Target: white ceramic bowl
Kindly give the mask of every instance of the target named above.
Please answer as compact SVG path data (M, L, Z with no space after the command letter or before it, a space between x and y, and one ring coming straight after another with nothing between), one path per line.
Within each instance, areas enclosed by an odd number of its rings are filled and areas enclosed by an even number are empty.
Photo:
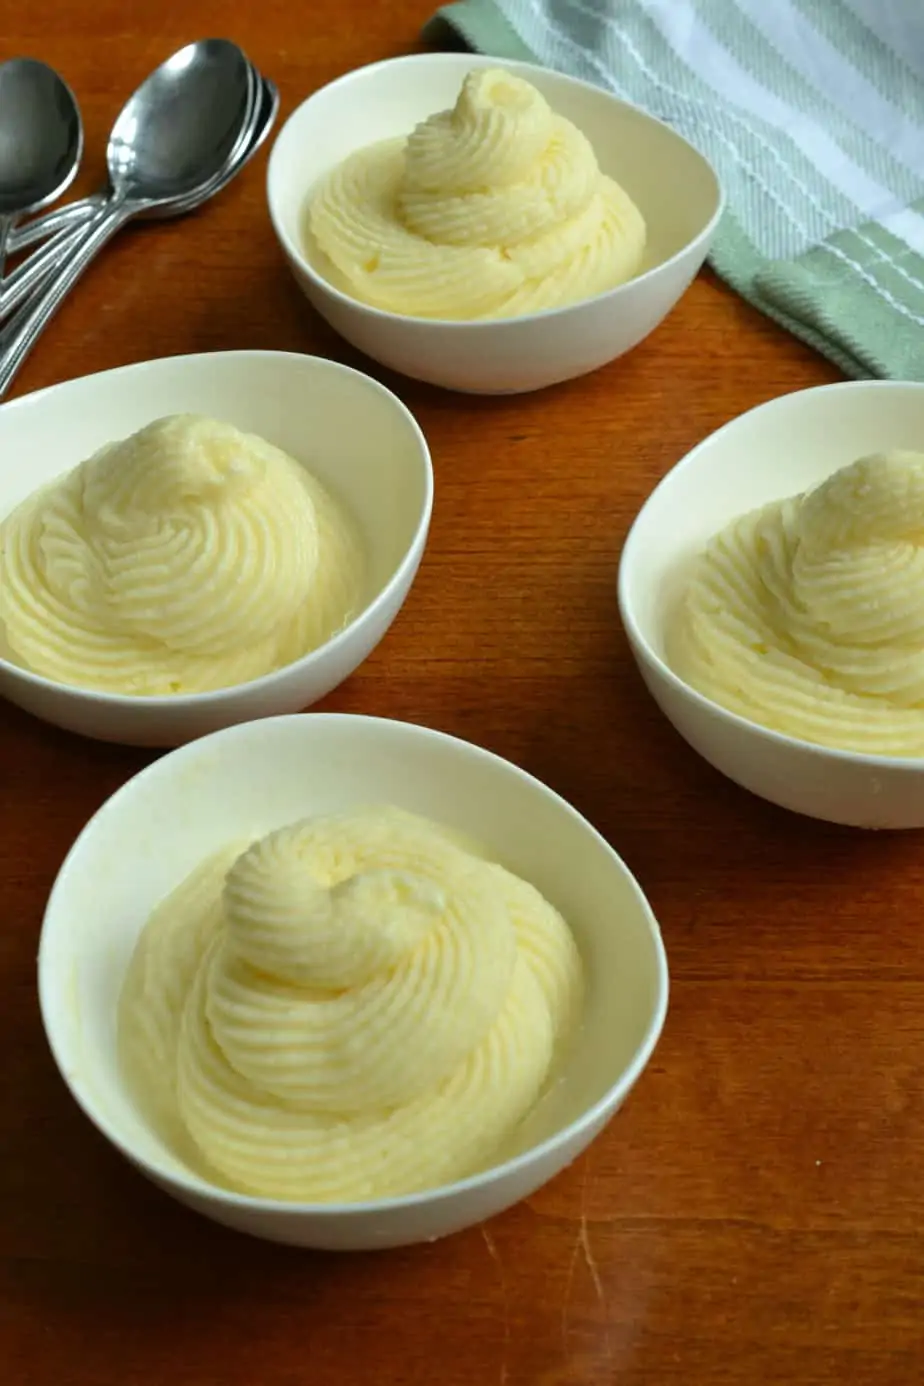
M41 1014L54 1057L74 1097L99 1130L149 1178L182 1202L219 1222L268 1239L313 1247L347 1250L391 1246L435 1239L491 1216L532 1192L578 1156L620 1106L650 1058L665 1018L668 988L667 966L659 929L641 890L617 854L573 808L524 771L468 743L414 725L363 717L321 713L248 723L199 740L156 761L106 802L79 836L59 873L46 910L38 955ZM477 839L547 896L571 923L585 963L588 987L582 1028L564 1074L525 1126L518 1155L488 1172L428 1193L354 1205L303 1205L235 1195L206 1182L182 1164L142 1120L122 1078L116 1054L116 1001L137 936L153 907L207 855L237 837L262 834L299 818L380 802L430 816Z
M679 299L704 261L722 208L722 193L708 160L668 126L601 89L538 66L471 54L418 54L357 69L316 92L292 113L275 142L268 168L268 200L271 219L295 279L320 314L346 339L376 360L407 375L456 390L491 394L525 392L587 373L627 352L651 333ZM645 272L633 281L583 303L507 321L465 323L405 317L365 306L332 286L308 260L303 227L309 194L323 175L352 152L375 141L404 134L432 113L454 105L465 75L474 68L499 65L529 80L561 115L575 123L591 140L603 171L619 180L641 209L650 230Z
M248 683L206 693L138 698L83 690L54 682L0 658L0 695L55 725L98 739L148 746L171 746L240 721L300 710L320 699L350 675L382 639L405 600L424 551L432 508L433 478L428 446L412 415L396 397L370 377L330 361L292 353L265 351L232 351L153 360L82 378L22 397L0 407L0 520L35 489L61 475L108 441L125 437L160 416L186 411L213 416L261 436L303 462L343 501L361 526L369 568L367 604L354 621L334 639L291 665Z
M723 525L751 509L817 485L837 469L863 455L894 448L924 449L924 384L870 381L836 384L789 394L745 413L705 439L666 475L641 509L624 546L619 571L619 607L628 638L645 683L664 714L689 744L722 773L756 794L796 812L842 824L872 828L924 827L924 759L904 759L830 750L758 726L712 702L683 682L665 663L665 632L692 559Z

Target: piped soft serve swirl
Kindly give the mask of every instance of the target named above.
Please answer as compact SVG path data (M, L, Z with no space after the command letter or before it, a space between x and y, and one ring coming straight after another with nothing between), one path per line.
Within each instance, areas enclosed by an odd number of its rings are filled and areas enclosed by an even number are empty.
M538 1100L559 1047L574 1028L581 994L581 965L573 938L562 918L533 887L459 844L433 823L395 809L375 809L301 822L211 859L154 912L138 944L125 982L120 1007L120 1045L130 1082L157 1127L204 1172L237 1190L286 1200L355 1201L423 1190L472 1172L486 1163Z
M695 565L668 648L669 659L676 672L700 692L744 717L800 739L839 749L898 756L924 756L924 453L897 451L865 457L838 471L815 490L750 512L717 535Z
M589 140L570 122L555 115L542 95L528 82L497 69L480 69L467 75L454 109L431 115L406 138L390 139L357 151L332 171L311 198L308 213L309 238L332 282L366 303L394 313L443 319L468 319L512 317L576 302L617 286L640 271L645 243L645 223L637 207L617 183L602 174Z
M141 695L198 692L247 681L295 660L327 640L351 619L361 603L364 569L360 544L350 517L309 471L268 442L211 419L179 414L158 420L127 439L106 446L58 481L29 497L0 526L0 647L13 661L59 682L111 692Z

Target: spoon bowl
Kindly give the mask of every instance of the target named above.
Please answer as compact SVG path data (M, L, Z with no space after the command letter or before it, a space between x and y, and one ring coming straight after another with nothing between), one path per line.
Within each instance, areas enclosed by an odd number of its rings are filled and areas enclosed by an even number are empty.
M195 193L207 181L222 174L252 130L258 106L260 77L240 48L229 40L209 39L188 45L159 66L131 97L116 120L106 150L113 200L125 198L150 204L171 203Z
M63 79L48 65L31 58L16 58L0 63L0 217L16 216L41 209L66 190L75 177L83 147L82 123L75 98Z
M70 185L77 172L83 148L83 130L77 101L63 80L49 65L25 56L0 63L0 276L2 272L6 242L15 220L27 213L39 210L55 199Z

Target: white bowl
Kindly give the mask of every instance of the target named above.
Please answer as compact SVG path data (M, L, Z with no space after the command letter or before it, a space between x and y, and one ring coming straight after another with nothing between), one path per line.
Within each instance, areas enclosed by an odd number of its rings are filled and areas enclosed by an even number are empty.
M578 1155L620 1106L649 1060L665 1019L668 988L667 966L659 929L641 890L617 854L573 808L524 771L466 742L413 725L364 717L321 713L245 724L199 740L156 761L108 800L78 837L58 875L44 917L39 954L39 992L43 1021L56 1062L72 1094L94 1124L141 1171L178 1200L221 1223L274 1241L341 1250L385 1247L435 1239L491 1216L533 1192ZM384 801L428 816L478 839L509 868L531 882L565 914L579 943L588 979L583 1024L565 1071L523 1129L519 1153L497 1168L433 1192L355 1205L305 1205L241 1196L213 1186L183 1165L144 1122L125 1086L116 1053L116 1005L126 968L140 931L154 906L209 854L240 836L257 836L303 817Z
M297 354L268 351L237 351L163 358L81 378L22 397L0 407L0 520L37 488L61 475L107 442L127 436L160 416L191 411L218 418L261 436L304 463L345 503L361 528L368 566L366 606L344 631L312 653L279 670L247 683L205 693L171 696L137 697L84 690L54 682L0 658L0 695L55 725L98 739L147 746L171 746L240 721L300 710L320 699L350 675L382 639L405 600L424 552L432 507L433 478L428 446L412 415L394 395L371 378L334 362Z
M534 65L471 54L444 53L409 56L363 67L318 90L293 112L279 134L269 162L267 187L270 216L296 281L320 314L348 341L378 361L409 376L460 391L494 394L530 391L592 371L631 349L650 334L677 302L706 258L721 211L722 195L716 175L704 156L668 126L599 88ZM574 122L591 140L603 171L617 179L640 207L650 230L645 272L631 282L582 303L516 319L484 322L452 322L400 316L366 306L333 287L308 260L304 232L307 201L322 176L352 152L374 141L409 133L414 125L435 112L454 105L465 75L474 68L499 65L533 83L558 113Z
M792 393L747 412L705 439L666 475L643 506L625 542L619 569L619 604L624 627L644 681L664 714L689 744L722 773L754 793L795 812L838 823L866 828L908 828L924 826L924 759L888 757L827 749L761 727L712 702L680 679L665 661L665 633L692 560L718 530L736 517L756 507L815 486L839 468L861 456L886 449L924 449L924 384L871 381L842 383Z

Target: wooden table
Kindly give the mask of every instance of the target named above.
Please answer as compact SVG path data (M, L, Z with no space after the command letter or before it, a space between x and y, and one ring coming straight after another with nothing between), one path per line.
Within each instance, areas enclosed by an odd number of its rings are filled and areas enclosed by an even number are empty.
M275 348L323 353L379 374L414 410L433 447L438 496L429 551L406 609L382 646L326 707L413 720L472 739L528 768L572 801L615 845L644 884L663 927L674 985L663 1042L628 1105L583 1159L537 1196L486 1226L428 1247L366 1256L324 1256L247 1241L181 1209L128 1169L76 1111L53 1067L39 1026L34 961L44 900L64 853L87 818L151 753L91 744L0 706L0 1049L4 1070L0 1123L0 1380L12 1386L477 1386L825 1383L908 1386L920 1379L924 1342L924 1092L924 855L917 834L865 835L787 816L721 779L676 737L646 696L629 657L614 605L617 557L629 524L653 484L693 443L738 413L783 392L835 379L837 372L704 274L653 338L624 360L587 378L522 399L461 398L379 372L330 333L295 291L270 230L262 194L265 157L196 218L124 233L75 292L17 380L18 392L147 357L224 348ZM123 98L153 65L190 38L227 32L280 84L284 117L307 93L352 67L414 48L428 0L126 4L124 0L0 0L0 57L27 52L54 63L78 92L87 124L86 189L100 177L106 131Z

